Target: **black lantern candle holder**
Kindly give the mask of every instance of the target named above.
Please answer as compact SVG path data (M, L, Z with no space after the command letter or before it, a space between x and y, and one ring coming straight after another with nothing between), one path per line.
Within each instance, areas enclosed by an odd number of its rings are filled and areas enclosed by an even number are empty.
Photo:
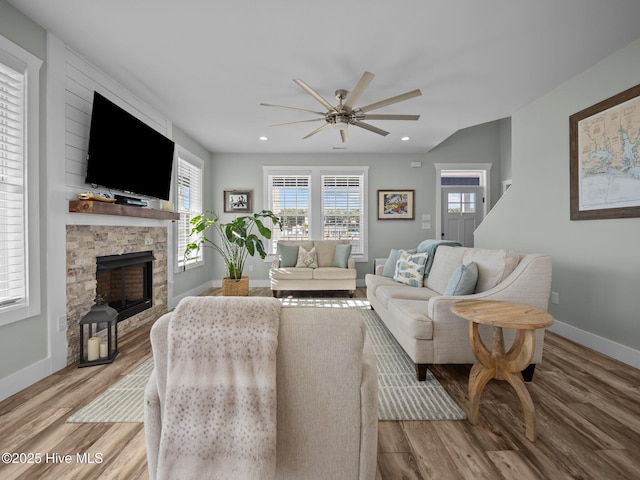
M108 305L100 295L98 295L90 311L79 321L80 331L80 360L79 367L84 367L112 363L118 354L117 335L117 320L118 314L116 310ZM106 329L106 337L104 334L98 335L98 333Z

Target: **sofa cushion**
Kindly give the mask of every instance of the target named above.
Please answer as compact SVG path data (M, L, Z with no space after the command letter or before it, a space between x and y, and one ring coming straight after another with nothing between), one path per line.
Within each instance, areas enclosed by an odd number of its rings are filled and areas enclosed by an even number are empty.
M427 281L427 287L441 294L446 290L450 278L456 268L463 264L464 255L468 248L463 247L441 246L437 249L435 256Z
M319 267L314 269L313 268L312 278L322 280L334 280L355 279L357 276L357 270L337 267Z
M313 275L313 269L309 268L300 268L292 267L290 268L272 268L269 273L271 279L278 280L303 280L312 279Z
M300 247L298 253L296 267L317 268L318 266L316 248L312 247L310 250L306 250L304 247Z
M485 291L490 289L502 282L515 268L519 264L520 257L517 253L504 250L491 250L475 248L471 249L465 249L465 252L462 263L467 264L474 261L478 267L478 278L475 290L476 293Z
M417 253L427 253L429 256L425 269L425 277L429 277L430 273L437 249L441 246L454 246L459 247L463 245L457 241L443 240L428 239L421 242L416 249Z
M433 324L432 319L427 316L427 311L428 301L423 300L391 299L388 305L389 314L394 318L402 330L410 337L422 340L429 340L433 338Z
M452 275L444 292L445 296L469 295L474 293L478 277L478 268L476 262L471 262L470 264L462 265L455 270Z
M320 240L312 242L316 248L318 259L318 267L327 267L332 266L335 250L335 246L338 244L343 244L350 243L349 240Z
M413 255L404 250L401 250L397 262L393 280L415 287L422 287L424 275L424 270L428 256L425 254L415 254Z
M413 288L406 285L395 282L390 285L379 285L375 294L376 298L388 309L388 304L391 299L424 300L427 300L438 293L426 288Z
M348 268L348 261L351 254L352 248L352 244L350 243L348 244L339 244L335 246L335 248L332 266L340 268Z
M278 242L277 247L277 255L279 259L279 267L295 267L297 262L298 253L299 247L298 245L286 244Z
M377 290L379 286L384 285L395 285L395 286L399 285L390 278L384 276L373 274L365 274L365 282L367 290L367 295L376 295Z

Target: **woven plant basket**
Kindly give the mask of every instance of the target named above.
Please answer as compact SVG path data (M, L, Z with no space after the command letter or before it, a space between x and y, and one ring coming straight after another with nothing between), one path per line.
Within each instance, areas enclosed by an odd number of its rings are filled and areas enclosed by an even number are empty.
M233 279L229 277L224 277L222 280L222 296L248 296L249 290L249 277L243 275L239 280Z

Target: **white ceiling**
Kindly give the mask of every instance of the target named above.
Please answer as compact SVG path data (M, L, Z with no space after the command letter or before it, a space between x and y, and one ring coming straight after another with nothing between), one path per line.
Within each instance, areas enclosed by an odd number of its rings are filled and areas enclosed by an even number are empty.
M640 36L640 2L636 0L330 0L317 1L289 0L252 1L238 0L8 0L167 117L211 152L329 153L345 146L348 153L418 153L428 151L459 129L503 118ZM365 70L377 74L357 104L367 104L419 88L424 95L371 113L422 114L419 121L369 121L391 133L385 137L349 126L350 141L342 145L338 131L329 128L305 140L301 139L321 123L274 127L270 124L315 118L303 112L259 106L263 102L324 111L320 104L291 80L301 78L333 105L335 89L351 90ZM411 136L410 142L400 142L401 136ZM264 143L257 138L263 135L270 138Z

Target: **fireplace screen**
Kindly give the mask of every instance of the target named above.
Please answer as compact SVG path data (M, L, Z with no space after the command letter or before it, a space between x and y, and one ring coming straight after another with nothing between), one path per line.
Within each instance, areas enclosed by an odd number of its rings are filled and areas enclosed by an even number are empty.
M97 269L96 278L97 282L96 293L104 298L106 302L118 312L118 321L123 320L149 308L152 306L152 269L153 255L151 251L147 251L118 255L97 257Z

